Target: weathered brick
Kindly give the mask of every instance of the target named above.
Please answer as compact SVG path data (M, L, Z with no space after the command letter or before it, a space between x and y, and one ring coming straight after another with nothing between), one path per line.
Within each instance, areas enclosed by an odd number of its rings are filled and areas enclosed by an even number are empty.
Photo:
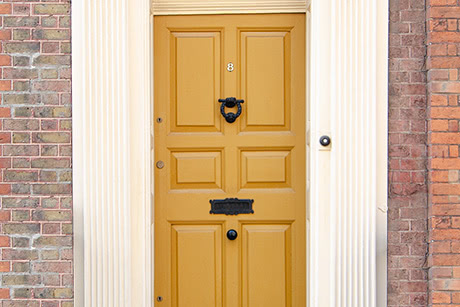
M58 71L55 69L42 69L40 75L42 79L57 79L58 77Z
M41 259L44 260L59 260L59 251L57 250L42 250L40 254Z
M34 224L30 223L25 224L21 223L20 224L16 223L8 223L3 226L3 232L7 234L35 234L40 233L40 225L35 223Z
M5 145L3 150L3 154L6 156L37 156L39 152L39 146L37 145Z
M8 42L4 43L4 51L11 54L15 54L17 53L21 54L34 53L38 53L40 50L40 43L38 42Z
M25 105L23 104L30 105L35 105L40 103L41 99L40 95L36 94L5 94L4 97L4 103L10 105Z
M69 159L55 158L39 158L37 159L33 159L32 162L32 167L35 168L46 168L51 169L62 168L66 168L70 167L70 161Z
M39 180L42 182L55 182L59 181L56 179L58 178L57 173L56 171L48 170L41 170L39 176Z
M63 171L59 173L59 182L68 182L72 181L72 171Z
M37 69L19 68L4 68L3 70L4 74L4 77L8 79L37 79L38 77L38 71Z
M32 108L30 107L15 107L14 110L14 117L31 117L32 115Z
M11 198L3 197L5 198L1 198L2 202L2 207L5 208L37 208L40 202L39 198Z
M32 187L33 194L38 195L55 195L70 194L71 190L71 185L69 184L33 184Z
M24 288L14 288L12 289L13 293L13 297L17 299L26 299L32 297L32 288L22 287ZM39 302L27 301L20 301L17 300L13 301L8 301L10 302L5 301L3 304L4 306L15 307L38 307L40 303ZM12 304L10 305L5 305L7 304ZM25 305L20 305L23 304ZM26 305L29 304L31 305Z
M64 299L68 299L73 297L73 293L72 289L68 288L45 288L41 289L37 289L34 294L35 298L48 299L59 298Z
M13 143L30 143L31 138L29 133L19 132L14 132L13 135Z
M43 198L42 201L42 207L45 208L57 208L59 204L59 200L56 198Z
M29 262L16 262L12 264L13 272L25 273L26 272L30 273L30 266Z
M61 29L38 29L33 31L32 38L38 40L44 40L42 39L49 40L67 40L70 38L70 34L69 30Z
M70 65L70 56L66 55L41 55L35 58L34 59L34 65L37 66L57 66Z
M20 286L31 285L39 285L41 281L41 279L40 275L5 275L3 276L2 277L2 284L8 286L8 285L12 286L16 285Z
M22 248L29 247L30 245L30 239L25 237L13 237L12 240L12 247L17 248Z
M43 91L62 92L69 92L70 90L70 82L68 81L35 81L32 86L33 90L38 91Z
M72 216L70 211L46 210L35 210L32 215L32 219L36 221L68 221L72 219Z
M13 211L12 212L12 217L11 217L13 221L29 221L30 219L30 211L26 210L15 210Z
M19 55L21 56L14 56L13 59L13 66L18 67L26 67L30 66L30 58L29 56L25 56Z
M5 181L14 182L24 182L31 181L33 182L38 181L38 172L34 171L13 170L5 170L4 173L4 179Z
M71 52L71 44L69 43L61 43L61 53L68 54L72 53Z
M38 132L32 134L32 138L34 143L69 143L70 141L70 134L66 132Z
M26 27L30 28L33 27L37 27L39 23L39 17L25 16L8 16L4 17L4 26L7 27L16 27L14 28L21 27Z
M42 236L34 240L33 245L33 246L38 248L43 247L57 247L72 246L72 238L69 236Z
M73 233L73 228L72 224L62 224L62 230L63 234L67 234L69 235Z
M39 273L44 272L49 273L53 272L58 273L71 273L72 271L71 264L70 262L56 261L47 261L45 262L34 262L32 265L32 271L35 272Z
M61 16L59 19L59 27L62 28L70 28L70 16Z
M31 190L31 185L27 183L15 183L11 185L11 190L12 194L19 195L26 195L30 194Z
M41 15L68 15L70 12L70 5L66 4L38 4L34 5L34 14Z
M23 249L13 248L15 249L3 249L3 259L6 260L37 260L38 258L38 252L37 250Z
M41 26L44 27L56 27L57 25L57 18L52 16L48 16L50 17L42 17L41 22Z
M56 145L43 145L41 148L41 156L57 156L58 154L58 146Z
M4 128L10 130L17 131L17 130L21 131L28 130L38 130L39 128L39 121L35 119L5 119L4 122Z
M40 307L40 302L38 301L32 301L26 300L28 301L19 300L15 300L13 301L4 301L3 303L3 307ZM22 292L26 290L27 289L15 289L15 292ZM22 298L28 298L26 297L19 297Z

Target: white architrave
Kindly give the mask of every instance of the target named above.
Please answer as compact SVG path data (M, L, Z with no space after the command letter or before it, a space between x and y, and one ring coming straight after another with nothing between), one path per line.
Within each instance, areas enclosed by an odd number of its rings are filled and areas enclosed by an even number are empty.
M203 14L213 14L266 13L303 13L306 11L307 1L303 0L286 0L282 1L278 0L254 0L250 1L244 0L209 0L205 1L199 0L153 0L152 5L152 11L154 15L172 15Z
M304 12L307 7L308 39L307 51L309 101L308 146L309 200L308 243L308 307L386 306L387 91L388 3L378 0L331 0L293 1L159 0L153 3L153 14L281 13L286 12ZM152 165L152 88L153 83L152 38L153 26L149 0L80 0L72 3L73 71L73 121L75 280L75 307L153 307L153 250L151 198L153 190ZM318 140L324 133L332 136L332 148L326 149L319 147Z

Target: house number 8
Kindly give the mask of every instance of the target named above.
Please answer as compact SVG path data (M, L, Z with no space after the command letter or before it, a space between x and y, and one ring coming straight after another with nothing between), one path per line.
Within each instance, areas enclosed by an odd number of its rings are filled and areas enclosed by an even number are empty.
M234 70L234 64L230 62L229 64L228 62L227 69L230 73L231 72Z

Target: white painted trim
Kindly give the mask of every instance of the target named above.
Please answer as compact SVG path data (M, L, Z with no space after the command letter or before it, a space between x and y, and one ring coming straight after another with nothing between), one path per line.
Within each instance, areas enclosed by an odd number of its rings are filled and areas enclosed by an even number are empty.
M153 277L152 195L153 190L151 141L153 136L151 89L153 84L152 37L153 26L148 0L83 0L72 3L73 71L73 134L75 265L75 307L152 306ZM338 0L313 0L307 20L312 46L307 45L309 72L313 77L307 76L309 91L308 153L309 179L307 183L310 202L308 228L308 307L352 306L357 298L357 305L369 307L386 305L386 216L387 194L387 90L388 3L377 0L355 0L349 3ZM239 2L243 7L219 7L216 0L204 6L185 6L189 1L172 1L169 7L155 4L155 14L248 13L288 12L287 4L299 7L299 1L262 1L273 4L272 8L251 8L251 1ZM353 260L360 265L358 272L370 278L365 286L342 255L349 249ZM361 232L346 231L340 224L351 221L343 218L352 213L358 213L360 217L353 220ZM325 150L318 145L319 135L330 134L334 140L331 150ZM343 124L346 119L355 124L353 114L372 119L361 127ZM361 138L365 140L357 156L348 155ZM369 258L354 252L358 246L367 249ZM356 190L369 192L357 197ZM366 109L351 109L359 105ZM275 2L281 3L276 11Z
M73 107L74 218L75 266L75 307L93 307L134 306L148 307L152 305L152 283L151 190L150 148L151 132L151 85L150 0L108 0L102 1L82 0L72 3Z
M312 23L310 114L311 125L310 186L310 236L309 307L340 307L351 306L386 307L387 281L386 262L387 150L387 140L388 26L388 2L379 0L313 0L311 5ZM318 140L323 134L332 135L332 145L328 150L320 146Z
M170 15L205 14L238 14L261 13L302 13L306 11L306 0L287 0L283 1L275 0L256 0L252 1L232 0L212 0L208 1L198 0L190 0L186 1L182 0L152 0L152 11L154 15Z

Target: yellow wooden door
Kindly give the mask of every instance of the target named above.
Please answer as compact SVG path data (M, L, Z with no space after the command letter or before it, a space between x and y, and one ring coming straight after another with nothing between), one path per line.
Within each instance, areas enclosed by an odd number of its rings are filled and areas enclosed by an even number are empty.
M305 40L305 14L275 14L261 15L156 16L154 29L155 155L155 306L205 307L224 306L264 307L305 306L306 276L306 171ZM211 214L210 200L224 200L229 198L252 201L253 212L235 215ZM229 97L242 98L241 115L232 123L226 121L221 113L222 99ZM231 241L226 234L233 229L238 235ZM237 107L223 109L227 113L237 113Z

